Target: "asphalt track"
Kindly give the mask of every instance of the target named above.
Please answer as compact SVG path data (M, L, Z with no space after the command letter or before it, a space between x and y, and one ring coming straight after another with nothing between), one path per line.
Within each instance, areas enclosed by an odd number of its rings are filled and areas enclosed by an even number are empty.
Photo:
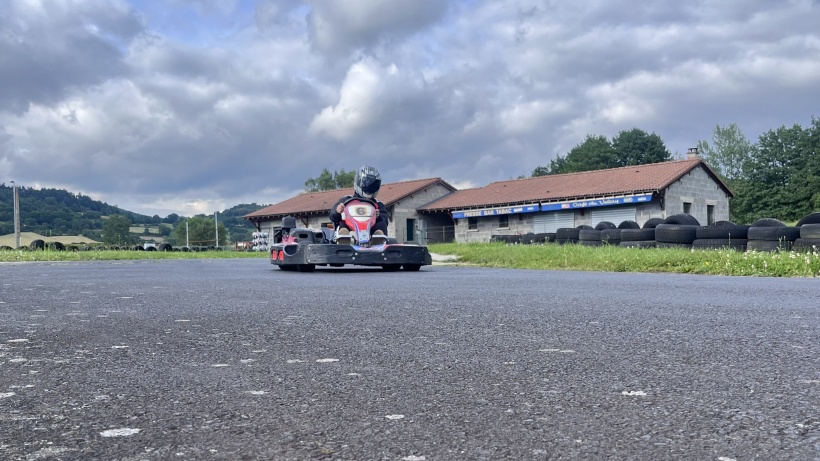
M510 270L433 266L414 273L320 268L314 273L283 272L260 260L210 260L0 264L0 460L334 459L385 460L532 459L695 459L699 460L820 459L820 280Z

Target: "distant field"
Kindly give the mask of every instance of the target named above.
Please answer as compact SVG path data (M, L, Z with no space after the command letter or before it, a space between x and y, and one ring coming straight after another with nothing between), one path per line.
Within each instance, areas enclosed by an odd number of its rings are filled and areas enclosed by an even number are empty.
M28 246L33 240L42 239L45 243L58 241L64 244L80 243L85 244L94 244L98 242L83 236L53 236L47 237L36 233L28 232L21 232L21 245ZM7 235L0 236L0 246L14 246L14 234L9 234Z

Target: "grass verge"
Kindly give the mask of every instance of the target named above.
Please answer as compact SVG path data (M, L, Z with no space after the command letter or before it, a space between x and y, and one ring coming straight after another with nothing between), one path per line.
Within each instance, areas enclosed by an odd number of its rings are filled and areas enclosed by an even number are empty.
M779 253L757 252L742 252L731 250L649 249L626 248L610 246L596 247L551 244L539 245L508 245L504 243L470 243L466 244L436 244L428 247L432 253L458 256L458 262L487 267L553 270L604 271L613 272L663 272L741 276L786 277L820 277L820 252L816 249L811 253L783 252Z

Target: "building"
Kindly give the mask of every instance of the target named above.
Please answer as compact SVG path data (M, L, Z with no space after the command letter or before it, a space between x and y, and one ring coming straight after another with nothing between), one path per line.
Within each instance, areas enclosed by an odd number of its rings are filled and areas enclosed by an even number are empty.
M382 184L377 199L384 203L388 214L388 235L395 238L400 242L418 242L419 230L426 226L426 222L421 222L417 209L421 206L454 192L456 188L439 178L424 179ZM354 194L353 188L305 193L246 215L242 218L249 220L259 232L267 232L272 236L281 223L284 216L293 216L301 226L308 228L332 227L329 215L331 207L343 196ZM452 221L447 215L444 222L450 226L451 233L442 237L453 241Z
M626 220L632 220L642 224L651 218L662 218L681 213L690 214L704 225L729 218L729 199L733 194L708 165L698 157L696 149L692 149L685 160L568 174L494 182L484 187L457 191L418 208L419 214L426 222L453 226L452 234L457 242L487 241L494 235L555 232L559 228L586 225L594 226L601 221L608 221L617 225Z

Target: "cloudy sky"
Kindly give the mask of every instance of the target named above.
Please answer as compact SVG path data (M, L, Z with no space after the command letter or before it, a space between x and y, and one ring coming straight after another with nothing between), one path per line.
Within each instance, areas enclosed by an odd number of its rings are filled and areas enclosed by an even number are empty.
M671 152L682 155L700 139L710 139L714 125L736 123L753 143L763 131L796 123L807 126L820 109L820 0L701 0L695 1L531 0L6 0L0 14L0 183L62 188L148 215L211 213L242 203L275 203L301 192L306 178L318 176L323 168L352 170L365 163L377 166L386 182L439 176L458 187L477 186L526 174L583 141L586 134L611 136L634 127L659 134Z

